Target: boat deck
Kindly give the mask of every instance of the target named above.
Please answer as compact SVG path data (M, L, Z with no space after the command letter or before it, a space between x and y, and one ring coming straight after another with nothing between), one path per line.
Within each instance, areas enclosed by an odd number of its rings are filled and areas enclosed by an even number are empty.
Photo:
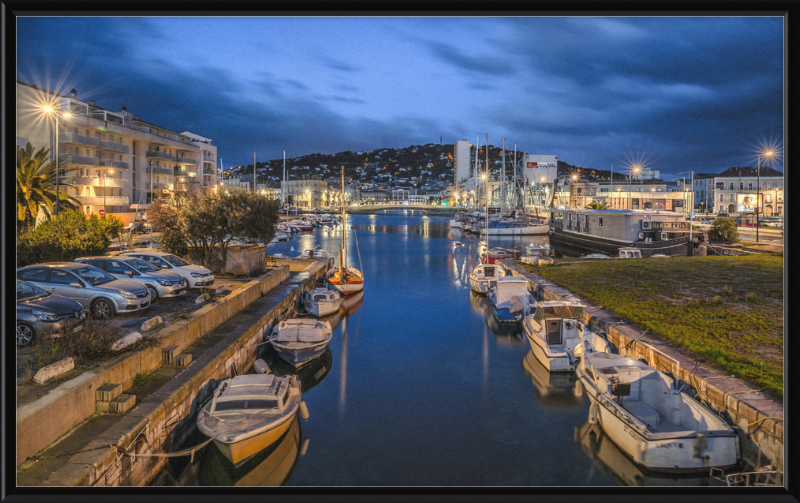
M620 406L646 425L648 430L653 433L665 433L682 432L688 429L681 425L676 425L668 421L657 411L650 406L645 402L641 400L627 400L623 399Z

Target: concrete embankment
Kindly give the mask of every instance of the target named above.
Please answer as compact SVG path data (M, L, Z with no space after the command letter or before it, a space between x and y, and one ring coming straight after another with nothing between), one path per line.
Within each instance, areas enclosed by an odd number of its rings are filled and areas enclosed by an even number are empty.
M784 459L784 413L782 403L770 398L752 386L740 380L698 365L698 358L672 346L666 341L653 334L647 333L648 343L641 341L644 331L565 289L511 261L498 261L504 268L515 276L523 277L531 283L531 290L538 299L546 301L566 300L579 302L584 305L584 322L593 329L607 333L609 339L619 350L620 354L638 359L645 359L650 366L665 372L671 371L690 387L700 400L708 404L739 432L742 448L742 456L746 463L755 467L770 465L776 470L783 471Z
M87 373L73 380L77 382L57 393L46 402L35 401L28 410L18 410L18 485L49 486L98 485L146 485L168 461L163 455L182 443L193 430L198 406L209 396L220 380L231 376L232 372L245 373L254 363L253 355L265 332L278 320L292 315L302 292L313 288L328 267L325 261L303 261L310 265L303 271L289 276L289 265L283 265L234 292L222 302L204 307L188 320L172 324L161 331L159 346L127 355L99 372ZM137 397L135 406L121 414L96 414L96 390L109 383L122 384L117 388ZM142 389L131 388L137 375L146 371L151 373L151 383ZM42 445L37 419L45 423L48 436L62 432ZM192 362L183 368L179 362Z

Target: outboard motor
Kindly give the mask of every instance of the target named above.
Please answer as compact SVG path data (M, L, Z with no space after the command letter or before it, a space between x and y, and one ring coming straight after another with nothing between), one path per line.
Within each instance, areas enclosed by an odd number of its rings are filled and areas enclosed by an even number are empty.
M259 359L255 361L254 366L255 371L259 374L269 374L270 370L267 364L264 360L260 359Z

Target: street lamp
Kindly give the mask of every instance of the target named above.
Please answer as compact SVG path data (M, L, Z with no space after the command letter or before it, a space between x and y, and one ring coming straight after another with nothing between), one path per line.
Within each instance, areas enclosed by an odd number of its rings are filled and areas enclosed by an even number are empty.
M691 175L692 195L691 200L692 204L690 210L690 250L692 250L693 229L693 224L694 202L694 193L693 174L693 170L688 172L681 172L676 174L683 174L690 173Z
M109 175L113 176L114 170L112 169L104 173L104 192L103 199L104 197L103 209L104 213L103 217L105 218L106 206L106 201L107 183L107 179Z
M756 241L759 242L759 208L761 204L761 200L760 169L760 163L761 157L770 157L770 158L774 155L774 151L769 151L758 155L757 182L757 188L756 213Z
M58 122L60 117L57 111L50 105L42 105L42 111L46 114L53 117L55 121L55 142L56 174L56 192L55 215L58 216L60 208L60 188L59 179L60 173L58 143L59 145ZM60 115L65 119L69 119L71 115L68 111Z

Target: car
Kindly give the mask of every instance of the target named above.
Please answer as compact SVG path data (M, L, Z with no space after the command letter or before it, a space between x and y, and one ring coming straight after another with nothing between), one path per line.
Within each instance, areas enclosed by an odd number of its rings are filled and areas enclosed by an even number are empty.
M187 281L190 288L195 289L213 285L215 279L213 274L210 270L198 265L194 265L179 257L169 253L158 251L140 251L123 252L122 256L130 256L138 258L156 267L174 272L184 277Z
M16 278L29 282L50 293L57 294L77 302L90 311L93 317L101 319L110 318L120 313L143 310L149 307L151 303L150 293L143 283L132 280L116 279L102 270L90 265L74 262L48 262L17 269Z
M720 212L715 216L720 217L729 217L729 214L726 212Z
M75 262L84 263L101 269L117 279L134 279L144 284L148 288L153 303L162 298L178 297L188 292L188 281L180 275L170 271L160 269L136 257L124 256L108 257L102 256L100 257L83 257L75 259Z
M61 296L49 293L36 285L22 280L16 280L16 341L18 346L25 346L31 344L37 338L45 335L59 336L64 328L76 332L82 330L85 325L86 312L83 306L79 303Z

